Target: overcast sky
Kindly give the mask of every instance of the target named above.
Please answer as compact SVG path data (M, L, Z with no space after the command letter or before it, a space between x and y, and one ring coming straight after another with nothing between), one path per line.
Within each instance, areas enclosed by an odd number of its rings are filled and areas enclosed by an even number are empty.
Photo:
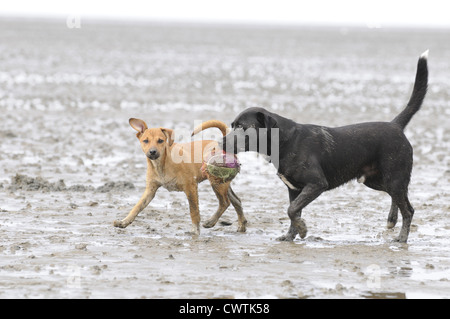
M66 17L70 15L79 15L81 20L85 18L133 19L211 22L252 23L299 24L325 24L354 25L374 27L401 26L436 27L450 27L450 0L426 0L422 1L414 0L405 1L395 0L312 0L306 1L296 0L150 0L103 1L87 0L73 0L69 1L53 0L12 0L3 2L0 6L0 16L39 16Z

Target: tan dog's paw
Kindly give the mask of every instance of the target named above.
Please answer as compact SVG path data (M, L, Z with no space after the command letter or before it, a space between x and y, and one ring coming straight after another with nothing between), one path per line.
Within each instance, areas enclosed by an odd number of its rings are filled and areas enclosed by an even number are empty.
M242 225L237 228L237 232L245 233L246 231L246 226Z
M115 220L113 224L115 226L113 227L125 228L130 224L120 220Z
M217 221L218 220L212 219L210 219L206 221L202 224L204 228L210 228L214 227Z
M199 236L200 234L200 226L198 225L192 225L191 230L189 233L193 236Z
M238 226L237 232L241 232L242 233L246 232L246 226L247 222L243 223Z

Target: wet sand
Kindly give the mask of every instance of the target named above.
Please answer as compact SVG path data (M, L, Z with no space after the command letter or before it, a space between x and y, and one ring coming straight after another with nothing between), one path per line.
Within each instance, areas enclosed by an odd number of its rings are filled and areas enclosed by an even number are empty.
M64 21L21 21L0 20L2 40L0 55L3 64L0 77L0 298L450 298L450 182L449 57L448 31L367 30L334 28L282 28L141 24L83 24L80 30L68 30ZM302 212L309 230L307 237L288 243L275 240L289 228L287 189L272 166L254 154L238 155L243 167L231 185L242 201L248 222L247 233L237 233L237 217L231 206L213 229L201 229L201 236L191 237L189 210L185 194L160 189L151 203L126 230L113 227L113 220L125 217L144 191L146 162L127 118L136 117L144 119L152 126L192 130L195 121L217 118L229 124L237 113L249 106L262 106L300 122L334 126L366 121L391 120L407 102L414 79L417 57L426 49L430 49L430 90L422 109L413 119L405 131L414 148L414 166L409 193L415 212L408 244L391 242L399 233L401 218L394 229L385 228L391 200L387 194L371 190L355 181L322 195ZM216 211L218 203L208 182L199 186L200 210L203 221Z

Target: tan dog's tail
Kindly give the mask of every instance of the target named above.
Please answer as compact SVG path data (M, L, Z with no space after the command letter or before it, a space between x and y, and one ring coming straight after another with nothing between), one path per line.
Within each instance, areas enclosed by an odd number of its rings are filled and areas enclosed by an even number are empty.
M192 136L206 129L215 127L220 129L224 137L228 132L228 127L224 122L217 120L209 120L204 122L195 128L191 136Z

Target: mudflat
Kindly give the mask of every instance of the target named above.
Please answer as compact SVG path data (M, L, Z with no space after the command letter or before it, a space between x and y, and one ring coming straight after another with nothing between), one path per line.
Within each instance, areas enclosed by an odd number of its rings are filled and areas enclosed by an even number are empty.
M0 21L1 50L0 95L0 298L428 298L450 298L450 119L450 99L448 30L423 30L196 25L142 23L113 23L82 21L81 29L68 29L64 21L4 20ZM298 122L335 126L367 121L391 121L406 104L412 88L418 55L429 48L430 88L423 106L405 130L414 150L414 164L409 196L415 211L408 244L392 243L401 222L392 230L385 227L391 200L387 194L371 190L355 181L322 195L305 209L302 216L308 227L308 237L289 243L275 241L289 226L287 189L272 166L255 154L240 154L241 170L232 183L234 191L241 199L248 224L246 233L237 233L237 216L231 206L213 229L202 229L199 237L193 237L187 233L190 229L189 207L184 194L160 189L151 203L126 230L113 227L113 220L125 217L144 191L146 161L127 118L134 117L145 119L150 126L171 128L189 132L201 121L216 118L228 123L247 106L262 106ZM218 202L209 184L199 184L200 213L203 221L215 212Z

